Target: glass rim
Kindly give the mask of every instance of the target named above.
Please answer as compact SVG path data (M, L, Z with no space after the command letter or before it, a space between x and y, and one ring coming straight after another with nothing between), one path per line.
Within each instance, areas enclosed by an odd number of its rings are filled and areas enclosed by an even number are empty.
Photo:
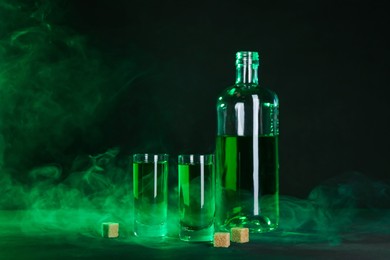
M213 163L214 161L214 154L179 154L177 158L178 158L178 164L184 163L186 164L191 163L195 164L200 163L201 159L200 161L201 156L204 156L204 162L209 164L210 162Z
M155 161L153 160L157 155L157 161L159 162L164 161L168 161L169 159L169 154L165 153L134 153L132 156L133 163L134 162L142 162Z

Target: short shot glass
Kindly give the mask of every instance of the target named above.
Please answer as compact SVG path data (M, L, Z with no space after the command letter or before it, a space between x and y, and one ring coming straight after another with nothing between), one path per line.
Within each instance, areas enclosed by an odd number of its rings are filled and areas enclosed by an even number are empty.
M178 177L180 224L180 228L179 235L181 240L186 241L198 242L203 241L212 241L214 232L215 202L215 186L214 163L214 155L210 154L204 155L187 154L189 155L178 155Z
M139 237L164 237L167 233L168 192L168 162L169 156L166 154L133 154L133 184L134 206L134 234Z

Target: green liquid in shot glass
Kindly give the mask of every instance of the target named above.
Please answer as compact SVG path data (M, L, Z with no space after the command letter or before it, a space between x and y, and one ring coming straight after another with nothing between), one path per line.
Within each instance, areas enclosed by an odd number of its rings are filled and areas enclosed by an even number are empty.
M210 240L212 233L205 231L203 234L201 231L207 229L213 228L215 212L215 193L213 168L212 164L178 164L179 178L179 203L180 215L181 237L184 240ZM185 238L183 234L192 234Z
M134 211L135 215L134 229L136 236L162 236L166 235L168 201L167 195L168 191L167 181L168 173L168 162L133 162L133 175Z

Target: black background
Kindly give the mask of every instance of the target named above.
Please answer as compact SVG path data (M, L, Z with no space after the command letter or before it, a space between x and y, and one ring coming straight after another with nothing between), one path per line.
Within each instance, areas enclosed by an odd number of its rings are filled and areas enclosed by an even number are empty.
M260 52L260 83L278 93L280 101L280 183L281 194L306 197L310 190L330 178L352 171L357 171L376 179L388 180L389 114L390 110L387 93L389 82L388 72L389 68L388 14L385 8L385 1L264 1L105 1L61 1L57 7L61 14L51 13L51 18L57 25L68 28L85 37L87 42L103 57L108 67L123 64L122 71L126 85L111 103L110 107L93 126L100 135L81 134L75 138L66 151L72 159L79 153L93 154L102 152L114 146L119 146L124 157L135 152L166 152L175 156L180 153L213 153L216 128L215 106L218 95L235 80L235 52L242 50L251 50ZM35 163L45 162L44 154ZM131 75L125 74L131 69Z

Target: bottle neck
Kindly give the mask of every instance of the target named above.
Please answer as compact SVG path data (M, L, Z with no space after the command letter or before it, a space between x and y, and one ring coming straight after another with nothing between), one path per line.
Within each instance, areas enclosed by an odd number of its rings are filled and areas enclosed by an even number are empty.
M247 61L237 64L236 65L236 84L250 84L257 85L258 83L258 64L248 61Z

